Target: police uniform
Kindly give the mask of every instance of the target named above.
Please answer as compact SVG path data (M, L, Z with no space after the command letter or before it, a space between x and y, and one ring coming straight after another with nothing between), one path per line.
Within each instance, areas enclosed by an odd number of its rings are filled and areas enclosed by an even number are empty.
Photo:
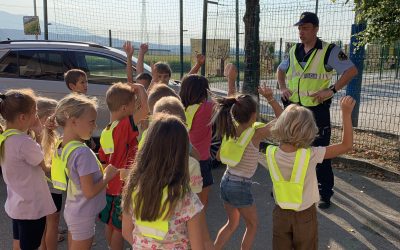
M323 68L319 70L321 74L326 73L326 78L324 83L316 91L326 89L329 85L334 70L339 74L341 74L350 68L354 66L354 65L340 48L334 44L327 44L318 38L317 37L316 45L310 50L306 54L303 43L298 43L291 48L292 54L292 58L296 60L300 67L304 69L315 60L315 55L322 50L326 50L323 56ZM330 144L331 132L330 108L331 102L331 98L321 103L316 103L309 97L305 93L303 100L299 88L304 86L304 84L316 84L311 81L318 79L322 79L316 74L310 74L307 76L302 75L303 79L298 84L298 94L295 90L289 101L282 100L285 107L292 103L296 103L308 108L313 112L319 131L318 135L313 144L313 146L327 146ZM333 194L334 179L330 159L326 159L322 163L317 165L317 175L321 200L329 203L330 199ZM277 69L287 73L287 79L289 71L292 66L293 61L291 63L290 51L288 56L286 56ZM301 23L303 16L302 14L301 21L295 25L300 25L309 21L304 21ZM298 99L294 101L292 97L297 94ZM309 95L313 93L308 93Z

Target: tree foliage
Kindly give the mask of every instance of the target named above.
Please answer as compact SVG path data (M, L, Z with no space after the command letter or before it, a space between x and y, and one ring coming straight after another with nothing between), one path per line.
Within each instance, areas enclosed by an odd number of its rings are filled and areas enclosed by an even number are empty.
M362 46L368 43L378 43L388 45L400 41L400 0L354 0L357 22L364 22L368 25L365 30L357 34L358 42L357 46Z

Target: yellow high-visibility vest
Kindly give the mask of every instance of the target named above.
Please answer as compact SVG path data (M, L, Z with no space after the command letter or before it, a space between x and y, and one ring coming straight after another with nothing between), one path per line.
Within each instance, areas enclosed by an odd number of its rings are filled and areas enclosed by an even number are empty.
M146 138L148 129L145 129L142 133L142 135L138 144L138 149L141 149L143 146L145 139Z
M67 187L68 168L67 167L68 159L71 153L76 149L82 147L87 147L87 145L80 141L71 141L65 145L60 156L56 150L61 142L57 145L56 149L52 158L51 171L51 178L54 188L65 191ZM101 172L103 173L102 164L96 159L97 163Z
M137 217L138 216L135 217L136 221L136 225L142 235L148 237L153 238L159 240L163 240L168 232L169 228L169 219L165 218L167 213L168 208L168 204L166 207L167 209L163 212L161 217L154 221L144 221ZM161 209L168 197L168 186L164 187L161 202ZM132 207L135 207L135 200L136 192L132 192Z
M289 58L290 64L286 74L288 83L288 87L292 94L289 100L294 103L298 103L305 107L316 106L320 104L311 97L309 96L318 91L329 87L333 74L333 70L329 72L325 69L324 60L329 44L324 42L323 41L322 49L314 49L307 62L304 68L301 65L297 60L295 55L296 45L291 48L289 52Z
M269 170L270 176L272 180L273 184L274 196L276 203L283 209L293 210L297 211L301 205L303 200L303 194L304 182L308 167L311 153L311 149L309 148L307 149L301 148L296 151L295 161L294 164L290 180L286 181L283 177L276 162L275 157L275 153L278 147L271 145L267 147L266 154L266 160Z
M2 133L0 135L0 147L8 137L15 135L21 134L24 133L19 130L15 129L8 129L6 130Z
M103 150L106 155L114 153L114 149L113 132L114 128L119 124L119 121L118 120L113 122L104 129L103 130L100 137L100 144Z
M223 138L220 149L220 158L222 163L226 164L230 167L235 167L241 160L244 152L247 146L253 138L256 129L267 126L265 123L255 122L252 126L243 131L238 138L226 138L226 136Z
M193 120L196 113L200 106L200 104L196 104L188 106L185 110L186 122L188 131L190 131L192 126Z

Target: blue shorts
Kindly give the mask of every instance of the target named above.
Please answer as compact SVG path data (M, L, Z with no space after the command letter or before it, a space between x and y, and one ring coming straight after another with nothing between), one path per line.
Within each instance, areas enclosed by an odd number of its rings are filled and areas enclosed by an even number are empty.
M240 208L244 207L248 207L254 204L254 200L251 191L252 184L251 180L246 178L241 178L244 180L238 180L236 177L234 181L232 177L228 176L230 175L225 174L222 178L220 186L220 191L221 199L226 203L234 207Z
M209 159L199 161L200 165L201 174L203 179L203 188L210 186L214 183L214 182L212 174L212 166L210 157Z

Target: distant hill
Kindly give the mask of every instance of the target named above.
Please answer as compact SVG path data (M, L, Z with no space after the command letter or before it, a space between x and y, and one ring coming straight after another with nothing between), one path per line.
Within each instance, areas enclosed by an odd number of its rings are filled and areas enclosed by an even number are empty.
M92 42L107 46L109 45L109 39L108 37L96 35L84 29L52 22L50 22L49 29L49 39L54 40L79 41ZM9 13L4 11L0 11L0 41L9 39L14 40L34 40L36 36L25 35L23 31L23 16ZM150 43L149 46L152 49L158 49L160 54L179 54L180 49L179 45L167 45ZM118 48L122 48L122 46L125 41L117 38L112 38L112 46ZM39 39L44 39L44 26L42 21L40 24L42 34L39 37ZM184 46L184 54L191 54L190 46ZM133 42L134 47L137 48L140 46L140 42ZM231 48L231 54L235 53L235 49ZM241 54L245 53L241 48Z

